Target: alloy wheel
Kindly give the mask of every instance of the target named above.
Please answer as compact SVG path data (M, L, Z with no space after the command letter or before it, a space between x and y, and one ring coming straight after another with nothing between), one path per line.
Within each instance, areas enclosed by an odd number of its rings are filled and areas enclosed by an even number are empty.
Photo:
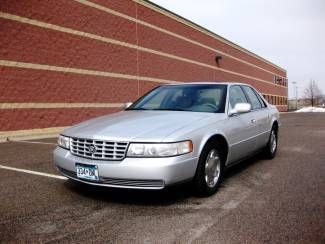
M276 134L274 130L272 130L270 138L270 148L272 155L275 151L277 146L277 141Z
M220 175L221 164L221 160L218 153L216 149L212 149L208 154L205 164L205 181L208 187L213 188L218 182Z

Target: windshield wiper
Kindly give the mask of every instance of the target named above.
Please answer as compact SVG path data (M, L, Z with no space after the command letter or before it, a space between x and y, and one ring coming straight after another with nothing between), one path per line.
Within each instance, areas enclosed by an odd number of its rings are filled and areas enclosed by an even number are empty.
M191 111L189 110L182 109L170 108L159 108L155 109L139 108L129 108L125 110L132 110L147 111Z
M128 108L125 110L150 110L152 109L140 108Z
M177 108L178 109L174 108L160 108L156 109L152 109L152 110L163 111L191 111L189 110L188 110Z

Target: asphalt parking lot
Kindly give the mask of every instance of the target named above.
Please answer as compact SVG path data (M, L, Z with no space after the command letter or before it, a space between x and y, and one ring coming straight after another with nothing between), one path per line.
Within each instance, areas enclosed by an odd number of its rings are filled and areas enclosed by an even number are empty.
M55 139L48 139L30 142L9 142L0 144L0 242L23 242L66 243L70 242L141 243L304 243L325 243L325 114L309 114L282 114L282 126L280 130L280 146L276 159L269 161L257 156L229 170L223 183L217 194L209 198L198 198L192 195L190 186L186 185L159 192L121 190L92 187L81 187L59 176L52 163L52 151L55 146ZM15 171L11 169L31 171Z

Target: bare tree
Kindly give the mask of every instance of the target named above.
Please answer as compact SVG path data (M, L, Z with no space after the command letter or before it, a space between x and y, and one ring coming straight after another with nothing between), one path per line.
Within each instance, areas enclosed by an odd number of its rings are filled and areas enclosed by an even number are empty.
M316 82L313 80L311 80L304 91L306 100L308 100L313 108L315 104L316 106L318 103L319 98L322 96L322 93Z

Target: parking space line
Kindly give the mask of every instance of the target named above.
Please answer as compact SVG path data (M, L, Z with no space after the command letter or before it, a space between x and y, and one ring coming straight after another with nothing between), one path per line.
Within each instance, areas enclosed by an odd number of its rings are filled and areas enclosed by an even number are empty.
M67 178L68 177L46 173L40 172L29 170L23 169L12 167L1 165L0 164L0 169L10 170L13 171L25 173L29 174L42 176L52 178L63 180L66 180Z
M36 141L32 141L18 140L20 141L16 140L18 141L14 140L11 140L11 142L22 143L38 144L53 145L57 145L57 143L42 142Z

